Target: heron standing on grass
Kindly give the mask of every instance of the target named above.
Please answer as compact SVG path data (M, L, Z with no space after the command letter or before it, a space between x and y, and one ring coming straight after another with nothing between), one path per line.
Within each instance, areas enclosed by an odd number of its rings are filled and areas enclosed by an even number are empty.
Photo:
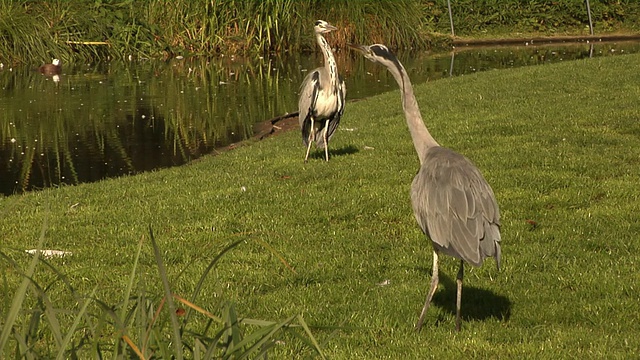
M344 83L338 73L336 62L331 49L323 34L338 29L324 20L317 20L314 28L318 44L323 52L324 60L324 67L316 68L307 75L301 85L298 105L299 111L299 124L301 129L303 142L307 148L305 158L306 163L310 151L311 143L315 141L316 147L325 151L325 160L329 161L328 143L338 126L343 113L346 90Z
M422 230L431 240L433 247L433 266L432 277L425 303L416 326L417 332L421 329L425 316L438 284L438 257L441 252L461 260L457 278L456 315L456 330L460 331L461 319L460 312L464 262L479 267L487 257L494 257L499 270L501 253L500 218L499 209L493 191L476 166L465 157L449 149L440 146L431 135L424 123L416 100L410 80L403 66L394 55L383 45L360 46L362 45L348 45L361 52L368 59L386 66L396 80L401 90L402 103L407 123L420 163L420 168L412 183L411 190L411 200L415 217Z

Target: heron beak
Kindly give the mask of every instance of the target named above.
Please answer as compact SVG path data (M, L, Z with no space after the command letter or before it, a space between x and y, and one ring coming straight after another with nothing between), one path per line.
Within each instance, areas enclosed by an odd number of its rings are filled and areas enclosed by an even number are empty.
M338 28L330 24L326 24L324 27L324 29L322 31L323 34L325 34L332 31L338 30Z
M355 50L363 54L367 54L368 52L368 46L361 45L355 44L347 43L347 46L354 50Z

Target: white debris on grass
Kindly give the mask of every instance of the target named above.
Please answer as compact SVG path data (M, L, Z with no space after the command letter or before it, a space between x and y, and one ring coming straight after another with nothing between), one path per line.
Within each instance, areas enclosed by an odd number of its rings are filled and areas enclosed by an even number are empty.
M43 250L39 250L41 256L45 258L62 257L70 255L72 255L72 252L59 250L41 249ZM25 252L33 255L37 253L39 251L36 249L28 249L30 250L25 250Z

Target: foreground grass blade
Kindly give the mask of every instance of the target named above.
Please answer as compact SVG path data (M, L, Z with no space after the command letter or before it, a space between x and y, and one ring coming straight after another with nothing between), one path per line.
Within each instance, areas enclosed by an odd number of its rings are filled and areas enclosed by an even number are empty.
M240 331L238 326L239 324L236 312L235 311L235 307L233 303L228 303L225 310L224 317L227 324L226 339L227 346L224 353L225 357L229 357L233 355L233 353L242 348L238 345L241 341L241 336Z
M88 306L92 300L94 296L97 289L97 285L93 290L91 294L85 301L82 307L76 316L73 323L71 327L68 331L59 349L58 355L55 359L60 360L64 359L65 351L71 340L81 320L85 315Z
M284 257L279 254L273 247L263 240L261 239L257 239L257 241L274 254L281 262L284 265L291 271L295 274L297 274L297 273L293 267L288 263Z
M140 359L146 359L140 350L127 335L123 335L122 337L125 342L129 345Z
M244 353L237 357L241 359L249 358L253 353L261 348L268 341L272 340L275 333L281 330L289 325L297 316L294 315L274 325L263 328L257 331L246 337L240 343L236 344L239 349L249 344L253 343L253 345L247 349Z
M128 284L126 289L118 316L123 327L117 331L123 336L124 336L126 332L126 317L130 296L132 290L136 275L137 267L142 248L144 237L141 237L138 247L136 255L132 268ZM116 342L114 351L114 355L118 353L118 347L121 342ZM134 347L134 351L136 350Z
M207 311L201 307L179 296L174 294L174 298L182 303L186 306L198 312L219 323L223 323L223 321L220 317L216 316L208 311Z
M44 313L46 317L49 324L48 328L50 329L54 337L55 342L58 347L62 347L63 341L62 330L58 320L56 316L56 310L53 305L46 292L41 290L37 285L33 285L39 293L39 296L44 307Z
M196 303L196 300L201 290L205 280L209 273L221 258L225 254L229 251L237 246L245 240L237 240L226 247L211 261L204 271L199 280L196 286L191 299L190 303ZM183 327L187 323L191 312L190 308L185 316L185 319L183 323Z
M155 240L151 226L148 227L156 261L164 289L166 302L168 306L172 325L174 338L172 342L174 346L176 359L180 360L183 359L183 348L180 331L181 329L177 318L175 306L166 272L161 255L160 251Z
M313 334L301 315L298 315L297 318L298 321L305 331L307 335L311 341L315 349L320 355L322 359L326 359L323 353L319 344L313 335Z
M40 235L35 254L34 254L27 271L13 298L12 303L0 335L0 354L4 351L6 345L12 330L14 324L19 314L25 299L27 291L39 259L39 254L43 244L47 227L48 213L47 211L43 222Z

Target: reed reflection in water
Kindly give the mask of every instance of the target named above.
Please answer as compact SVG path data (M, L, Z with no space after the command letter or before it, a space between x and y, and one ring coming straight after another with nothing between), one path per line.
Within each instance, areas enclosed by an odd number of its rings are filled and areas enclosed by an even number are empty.
M38 64L26 68L0 70L0 193L7 195L63 184L74 184L183 164L231 143L246 139L254 134L254 125L276 116L297 111L297 94L299 85L308 70L315 68L322 62L319 54L245 58L226 57L215 59L175 59L169 62L136 61L93 64L63 64L63 72L58 82L33 70ZM543 64L589 57L640 52L640 43L600 43L558 46L482 48L441 55L421 53L399 52L399 56L415 83L485 70ZM364 58L339 50L337 54L340 69L347 81L348 100L366 97L396 89L395 81L383 68L370 65ZM349 115L347 106L343 122L348 125Z
M0 189L6 194L62 184L74 184L182 164L210 152L215 148L252 136L254 123L262 121L266 113L273 114L286 112L295 101L295 87L285 90L268 61L250 64L220 58L217 63L188 61L127 63L115 62L104 64L67 66L58 83L30 69L5 69L0 75L2 94L0 101Z

